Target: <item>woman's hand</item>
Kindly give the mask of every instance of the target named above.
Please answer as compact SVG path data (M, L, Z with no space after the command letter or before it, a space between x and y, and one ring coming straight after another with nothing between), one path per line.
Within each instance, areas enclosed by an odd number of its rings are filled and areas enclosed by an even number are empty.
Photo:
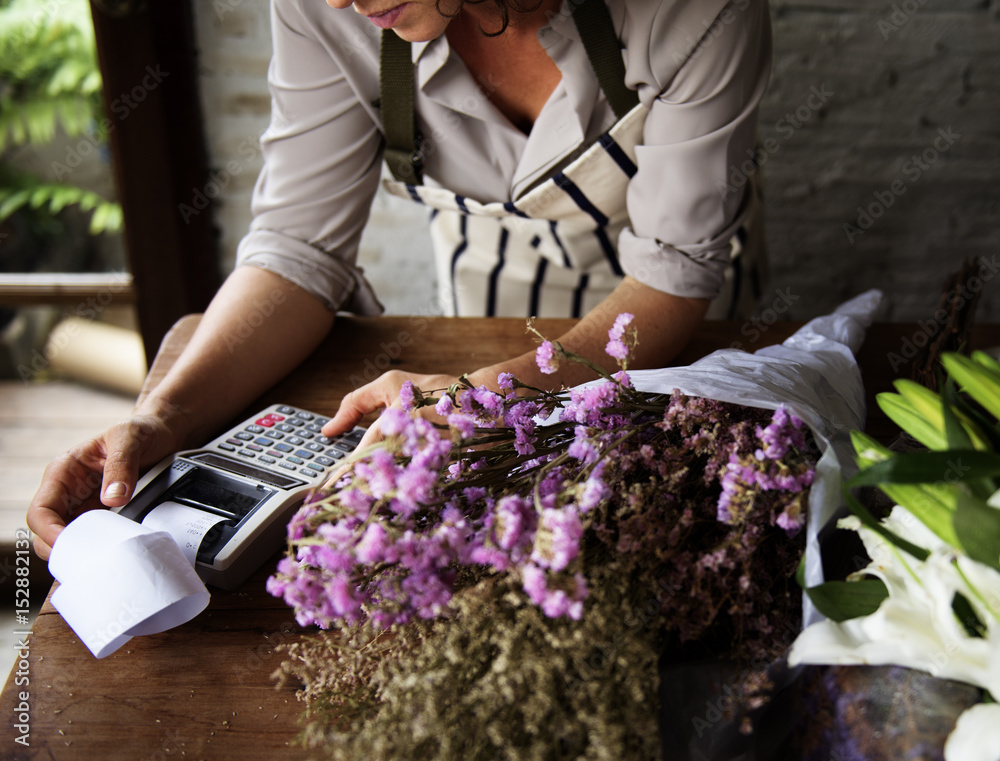
M397 370L390 370L375 380L355 390L344 397L336 414L322 429L323 435L333 437L350 430L368 414L392 406L401 406L399 399L401 389L406 381L410 381L415 387L426 393L437 392L445 389L458 382L458 378L449 375L439 374L432 375L411 373ZM377 442L383 438L376 421L368 430L360 443L359 448ZM433 417L433 407L427 407L422 412L425 416Z
M161 419L152 415L135 415L55 459L45 469L40 486L30 503L27 513L27 524L35 536L34 545L36 553L43 559L47 559L59 534L74 517L87 510L126 505L131 497L141 469L154 464L178 448L178 439Z

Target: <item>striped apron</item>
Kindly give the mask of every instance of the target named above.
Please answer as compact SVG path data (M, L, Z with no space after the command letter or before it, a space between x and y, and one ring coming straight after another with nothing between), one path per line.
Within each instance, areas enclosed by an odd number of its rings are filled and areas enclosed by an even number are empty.
M617 59L610 74L590 57L602 87L620 118L608 131L567 166L514 201L485 203L439 188L403 180L420 174L406 166L383 184L388 193L428 206L441 303L454 316L581 317L612 292L623 276L616 249L617 236L629 222L625 202L628 182L637 171L635 147L641 142L647 110L641 103L627 108L622 106L623 70L617 39L600 31L615 52L605 58ZM708 318L748 318L763 288L763 237L754 213L731 241L732 255L722 291L709 308ZM389 94L383 89L383 102L394 103L412 93L412 85ZM582 3L589 10L608 13L602 1ZM607 16L607 21L594 22L591 27L601 30L613 29ZM751 191L754 210L760 210L757 195ZM399 128L406 140L412 126ZM409 147L398 152L406 163ZM586 30L578 19L582 37ZM634 103L638 97L628 91Z

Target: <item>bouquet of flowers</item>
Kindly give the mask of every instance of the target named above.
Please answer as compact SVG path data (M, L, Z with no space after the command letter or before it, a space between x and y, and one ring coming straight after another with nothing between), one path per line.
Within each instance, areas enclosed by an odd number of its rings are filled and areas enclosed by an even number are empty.
M879 300L868 294L807 327L785 344L752 354L721 351L685 369L628 372L628 355L637 338L622 314L610 331L607 352L618 360L621 371L562 394L528 388L509 375L498 378L501 394L463 383L434 393L405 386L400 407L387 410L379 421L386 441L357 457L335 489L314 494L289 525L289 550L267 587L294 607L300 625L319 624L324 633L289 646L281 673L300 682L310 711L305 741L337 758L652 758L660 754L656 669L665 652L696 646L747 666L728 720L741 725L766 696L768 664L783 654L782 630L799 628L802 605L793 572L837 489L823 481L839 474L833 435L858 425L860 379L852 355ZM535 357L543 370L577 358L544 338ZM412 411L429 405L448 425L435 425Z

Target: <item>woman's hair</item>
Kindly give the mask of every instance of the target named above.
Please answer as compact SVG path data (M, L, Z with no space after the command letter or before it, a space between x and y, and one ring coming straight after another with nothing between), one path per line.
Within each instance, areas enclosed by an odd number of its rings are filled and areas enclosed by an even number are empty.
M511 12L520 13L534 10L540 5L542 0L466 0L462 0L457 10L452 14L445 14L441 9L441 0L437 0L438 11L445 15L455 16L461 11L461 7L466 3L473 4L488 3L496 7L500 24L499 31L489 31L479 28L485 36L497 36L503 33L509 25Z

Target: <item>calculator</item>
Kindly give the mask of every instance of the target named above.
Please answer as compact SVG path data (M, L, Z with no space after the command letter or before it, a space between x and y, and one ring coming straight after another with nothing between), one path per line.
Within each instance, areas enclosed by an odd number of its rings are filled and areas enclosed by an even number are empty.
M346 456L355 450L366 430L358 427L336 438L323 437L321 429L329 418L289 405L278 404L265 408L200 448L178 452L157 464L139 480L133 498L116 512L153 529L170 532L205 583L229 590L236 589L285 544L287 522L309 492L328 478Z

